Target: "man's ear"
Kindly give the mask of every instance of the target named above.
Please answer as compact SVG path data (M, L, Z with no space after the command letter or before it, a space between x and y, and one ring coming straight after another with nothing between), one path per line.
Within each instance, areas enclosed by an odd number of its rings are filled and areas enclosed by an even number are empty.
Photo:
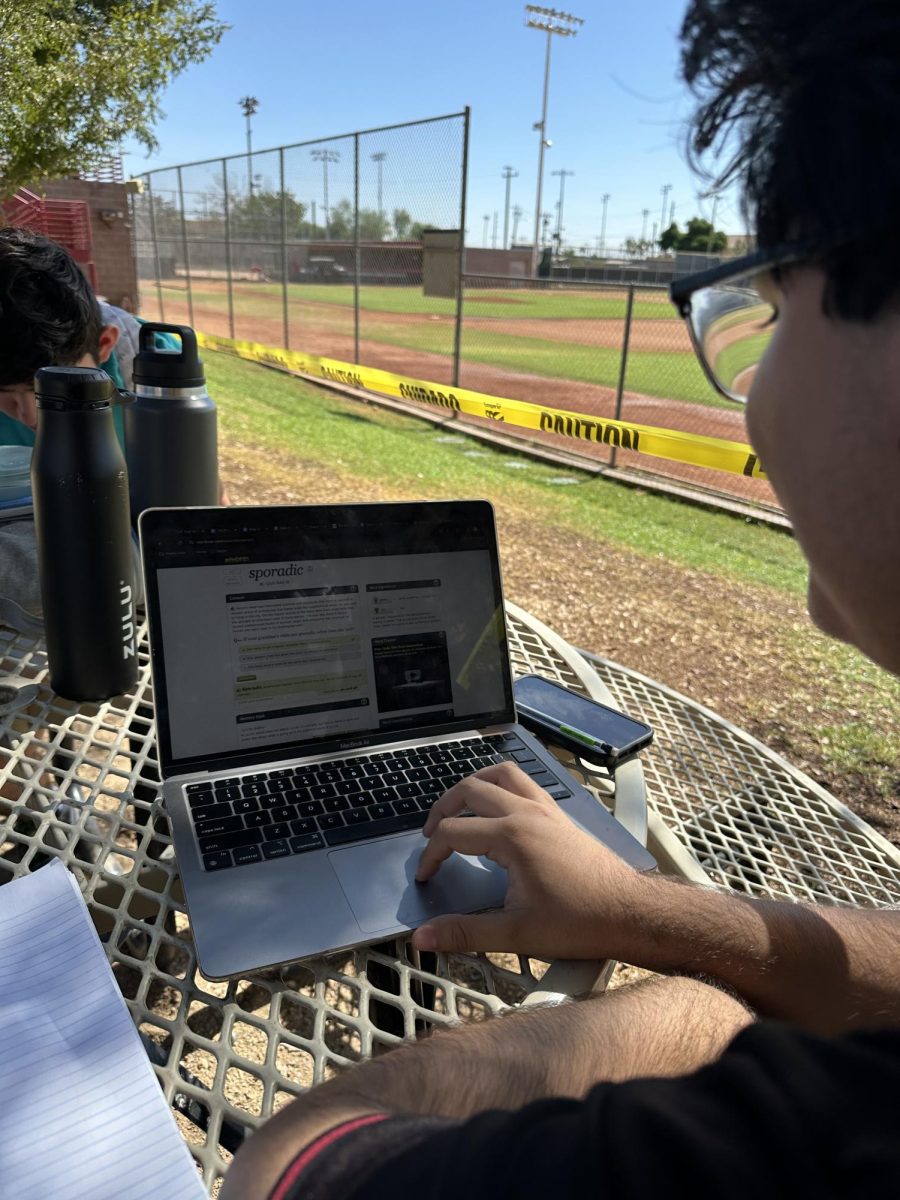
M118 327L114 325L104 325L101 330L99 342L99 363L107 362L119 339L120 331Z

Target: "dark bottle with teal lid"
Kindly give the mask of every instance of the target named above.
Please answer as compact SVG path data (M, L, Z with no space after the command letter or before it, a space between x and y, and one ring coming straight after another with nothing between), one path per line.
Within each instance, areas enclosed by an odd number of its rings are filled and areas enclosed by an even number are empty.
M187 326L149 322L142 325L139 335L139 351L133 363L134 397L125 410L125 439L132 519L135 524L141 512L148 507L216 506L219 498L216 408L208 393L194 330ZM166 334L178 341L178 349L158 344L157 334Z

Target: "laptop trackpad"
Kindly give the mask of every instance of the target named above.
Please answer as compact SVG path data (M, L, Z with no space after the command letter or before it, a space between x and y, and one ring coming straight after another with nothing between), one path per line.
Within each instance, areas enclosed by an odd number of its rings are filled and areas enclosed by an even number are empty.
M374 933L401 925L415 927L438 915L455 912L469 912L501 906L506 895L507 873L489 861L454 854L441 866L436 876L424 884L415 883L415 873L426 839L419 833L378 841L334 851L328 856L361 930Z

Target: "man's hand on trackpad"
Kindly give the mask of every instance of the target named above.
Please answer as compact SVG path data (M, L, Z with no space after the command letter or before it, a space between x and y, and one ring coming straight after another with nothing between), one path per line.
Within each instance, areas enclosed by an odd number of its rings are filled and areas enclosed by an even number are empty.
M448 790L434 806L422 833L430 840L421 857L416 880L427 882L453 852L489 858L508 872L508 885L504 908L475 915L441 916L416 930L412 943L418 950L518 952L542 958L586 958L615 957L627 917L637 903L645 880L613 853L576 827L548 794L517 766L507 762L482 769Z

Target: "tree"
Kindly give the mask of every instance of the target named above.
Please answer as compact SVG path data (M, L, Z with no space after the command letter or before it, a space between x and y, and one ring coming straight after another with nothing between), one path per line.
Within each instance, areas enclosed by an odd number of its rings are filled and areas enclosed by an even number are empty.
M677 224L673 222L660 234L659 241L660 248L664 251L672 251L680 249L680 242L683 236Z
M673 223L661 234L659 241L660 247L665 251L680 251L706 253L718 253L727 248L727 235L722 231L715 230L710 222L700 217L693 217L687 223L686 231L682 233L677 224Z
M710 221L697 217L689 219L679 250L714 253L724 249L727 244L727 235L721 231L715 231Z
M171 79L210 54L228 27L216 18L215 5L207 0L53 0L4 0L0 5L0 194L10 195L18 188L45 178L77 174L94 160L115 151L122 138L133 137L150 152L158 146L152 129L161 114L160 96Z
M178 202L156 193L151 196L145 191L137 201L136 210L139 220L143 223L142 236L149 237L154 229L158 238L173 237L181 237L181 214Z
M405 240L409 235L412 222L411 216L407 210L400 208L394 208L392 216L396 240Z
M624 248L627 254L631 258L646 258L651 254L654 248L654 243L649 239L644 239L626 238Z
M361 240L372 241L385 241L390 231L390 225L384 214L372 209L364 209L359 210L359 232Z
M268 240L279 240L281 235L282 207L282 194L277 191L261 191L249 196L229 200L229 221L232 236L259 237ZM285 234L290 239L302 238L309 228L304 220L306 209L305 205L297 200L289 190L284 193Z
M328 214L327 227L327 236L336 240L353 240L354 234L354 218L353 207L349 199L344 198L331 206Z

